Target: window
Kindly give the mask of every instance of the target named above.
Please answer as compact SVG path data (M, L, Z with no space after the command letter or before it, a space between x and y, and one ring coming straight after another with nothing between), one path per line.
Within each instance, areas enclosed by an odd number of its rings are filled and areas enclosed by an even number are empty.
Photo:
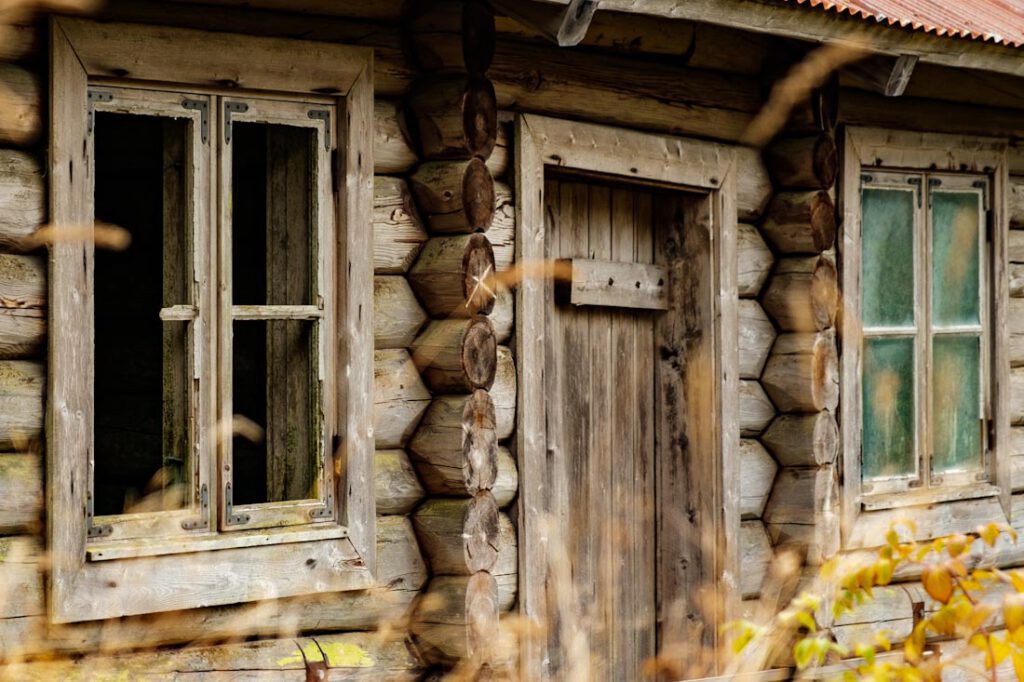
M1009 397L1004 368L1010 367L1006 349L1008 287L1005 218L1007 172L1005 140L849 127L845 133L840 254L843 293L841 426L843 439L841 529L844 548L876 545L893 522L905 517L905 507L916 505L933 520L915 531L917 540L971 530L981 520L1008 519L1010 495L1010 459L1008 455Z
M57 233L51 252L51 379L47 441L53 620L68 622L374 585L371 415L372 367L371 311L372 89L369 51L341 46L59 19L52 25L51 210ZM60 229L96 222L116 224L130 234L130 246L119 252L60 235ZM245 81L245 92L224 88L221 67ZM273 66L283 62L295 68L286 79ZM131 69L115 66L122 54L131 54ZM201 55L198 60L176 60L178 54Z
M988 337L988 234L987 225L988 181L980 176L873 171L861 177L861 304L863 329L862 372L862 489L865 494L970 485L988 481L988 435L991 423Z

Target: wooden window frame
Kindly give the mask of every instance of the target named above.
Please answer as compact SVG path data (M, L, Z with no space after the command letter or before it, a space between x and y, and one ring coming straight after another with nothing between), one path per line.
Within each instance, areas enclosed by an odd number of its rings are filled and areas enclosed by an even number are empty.
M682 364L699 366L712 380L699 395L686 395L683 421L696 425L688 446L707 455L676 467L659 468L658 507L684 509L694 501L686 498L686 476L710 487L694 517L703 525L698 538L681 531L658 551L667 564L662 579L677 577L678 555L689 540L697 546L707 537L713 537L716 550L703 557L700 575L712 577L719 620L704 627L718 645L719 626L739 613L739 505L738 360L736 154L726 145L526 114L517 116L515 137L516 217L516 261L521 264L546 262L544 191L545 169L604 178L651 188L668 188L694 194L694 212L702 220L708 237L694 267L682 273L693 285L694 299L704 302L677 319L681 328L699 328L698 340L684 345ZM546 314L555 297L552 279L526 275L516 291L516 345L519 393L516 441L520 471L518 514L519 541L520 612L538 627L548 623L548 585L553 584L549 543L550 520L564 515L566 499L556 491L567 483L553 476L547 439L545 371L549 335ZM531 678L544 676L545 644L533 640L523 646L523 668Z
M50 22L50 214L56 235L50 251L47 441L47 528L50 557L50 619L57 624L332 591L363 589L376 585L375 520L372 478L372 326L373 50L330 44L56 17ZM222 93L227 87L242 97L331 101L337 112L329 126L338 149L333 159L336 289L339 293L330 312L335 319L331 353L338 382L334 403L335 433L327 434L334 456L334 517L344 536L325 539L307 530L288 531L286 549L268 544L283 540L266 529L179 543L182 554L147 555L146 549L128 552L129 560L88 561L86 512L92 454L93 316L91 240L61 239L61 232L94 222L87 110L87 89L97 85L179 90L201 94ZM209 110L210 135L219 130L217 111ZM213 206L207 206L210 226L216 223Z
M913 537L923 540L949 533L972 531L982 517L990 521L1008 521L1010 514L1009 392L1008 375L999 368L1009 368L1007 323L1008 305L1006 210L1008 174L1007 142L1003 139L850 127L845 130L842 183L841 278L844 300L842 324L842 395L841 416L844 484L841 505L841 537L844 550L878 545L890 525L909 514L906 507L938 504L935 523L920 524ZM967 484L958 479L920 490L894 490L864 491L861 475L862 395L862 347L864 335L861 323L861 200L862 174L969 175L987 179L990 202L989 224L991 232L984 256L987 281L982 308L982 352L987 371L982 371L992 423L986 461L988 480ZM924 255L916 253L930 243L921 224L915 232L915 274ZM926 409L927 393L918 396L919 410ZM915 375L924 370L925 357L918 358ZM923 304L920 291L915 296L915 308ZM914 423L927 426L919 415ZM931 331L918 329L918 334L928 335ZM920 189L923 202L927 188ZM923 379L917 378L915 391Z

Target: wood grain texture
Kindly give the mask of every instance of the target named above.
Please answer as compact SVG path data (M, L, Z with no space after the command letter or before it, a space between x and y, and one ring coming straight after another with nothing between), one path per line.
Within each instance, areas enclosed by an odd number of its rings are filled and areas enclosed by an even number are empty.
M373 291L374 317L374 349L404 348L410 346L416 335L427 319L427 315L420 306L405 277L399 276L375 276Z
M436 397L430 405L409 445L409 449L424 485L432 495L471 496L482 490L491 490L497 475L497 438L495 432L495 407L487 391L477 390L468 395Z
M517 394L517 378L515 362L510 348L506 346L497 346L497 362L494 382L490 389L490 394L495 406L495 428L497 439L503 440L513 435L515 425Z
M757 228L748 224L739 224L737 238L738 286L739 295L743 297L756 297L759 293L771 270L774 261L774 257Z
M762 305L782 331L813 331L826 329L834 324L838 313L839 298L836 267L832 259L826 256L803 258L783 258L777 263L767 289L762 298Z
M819 466L834 463L838 455L840 439L839 430L832 412L827 410L810 414L787 414L779 415L761 436L761 441L783 466Z
M779 411L811 413L827 410L834 411L839 403L839 362L834 329L821 332L780 335L776 341L761 378L761 383Z
M759 303L755 300L744 299L738 302L739 367L740 377L744 379L759 379L777 334L775 328Z
M44 102L42 89L38 73L17 65L0 62L0 86L4 93L3 107L0 107L0 142L18 146L26 146L36 141L42 136L43 130L42 118Z
M428 585L410 624L410 629L423 656L429 662L449 665L460 661L465 669L471 670L492 659L491 649L496 645L498 633L498 587L494 576L487 572L477 572L470 576L436 576Z
M0 151L0 247L11 250L20 249L24 239L32 234L45 219L45 189L42 169L35 155L20 151L5 149Z
M424 489L404 450L394 449L392 450L376 450L374 457L374 483L376 511L378 515L399 514L409 514L425 496Z
M415 126L421 156L426 159L468 159L475 156L486 161L495 146L498 125L497 118L498 107L493 84L477 70L468 72L456 70L422 74L414 84L407 98L409 114Z
M761 226L761 230L776 251L787 254L816 254L831 249L835 242L836 230L835 207L827 192L819 190L806 192L779 192L773 197Z
M373 434L376 447L382 449L402 447L411 436L422 415L428 407L431 397L407 351L403 349L374 351L374 403Z
M454 318L432 321L413 342L411 348L412 358L426 383L434 393L468 393L480 388L489 390L495 379L497 360L497 345L493 326L487 317L479 315L467 319Z
M556 287L556 294L572 305L629 308L648 310L665 310L669 305L666 297L667 277L665 270L655 265L619 262L594 259L574 259L560 259L557 266L570 272L569 280Z
M413 514L412 519L420 545L434 575L470 575L475 572L490 570L497 558L498 510L493 495L488 491L483 491L470 498L430 498Z
M493 289L485 283L494 272L494 254L487 237L480 233L447 237L434 237L428 240L408 275L412 287L430 315L436 318L458 317L463 318L479 314L488 314L493 308L495 295Z
M495 196L495 208L490 227L487 232L488 239L491 243L495 259L495 268L497 272L505 272L511 267L515 259L515 235L516 231L514 194L510 185L496 180L494 184Z
M519 474L516 461L508 447L499 446L497 452L497 476L492 488L492 493L500 509L504 509L509 506L518 492Z
M754 437L759 435L775 416L776 409L759 382L751 380L741 380L739 391L739 420L740 434L745 437Z
M404 274L413 263L428 235L422 224L410 190L405 179L383 176L374 176L373 230L374 250L374 274Z
M490 226L495 208L495 197L494 182L482 159L478 157L473 157L466 161L429 161L421 164L410 177L410 184L420 209L426 217L433 232L444 233L469 233L487 230Z
M36 532L42 527L44 501L42 457L39 453L8 453L0 455L0 533Z
M760 593L761 587L773 558L771 542L763 524L757 520L742 521L740 532L741 561L743 567L740 588L743 599L756 598Z
M514 326L514 295L512 290L502 285L497 285L495 289L495 304L488 316L494 328L496 343L501 344L506 344L511 340Z
M834 138L827 131L816 134L778 138L766 148L764 154L765 162L776 188L809 190L830 189L838 174L839 159Z
M397 100L384 98L374 98L374 173L379 174L403 174L415 166L418 160L418 155L412 148L406 128L403 109Z
M740 440L740 512L743 519L761 518L774 482L778 466L773 458L757 440L744 438Z

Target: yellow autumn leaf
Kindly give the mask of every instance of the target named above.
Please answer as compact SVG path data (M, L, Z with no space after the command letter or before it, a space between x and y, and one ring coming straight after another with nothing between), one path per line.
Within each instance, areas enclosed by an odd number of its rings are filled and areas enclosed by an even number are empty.
M1004 640L994 635L990 635L988 639L990 646L990 654L992 658L986 657L990 668L1001 664L1010 654L1011 650Z
M948 603L953 593L953 578L945 566L930 564L925 566L922 572L922 583L927 593L934 599L939 602L944 604Z
M948 538L947 545L947 551L952 558L955 558L961 555L966 549L968 545L967 537L957 534Z
M1000 526L995 523L990 523L979 528L978 533L979 535L989 547L993 547L1000 533Z
M1003 615L1005 624L1007 629L1013 631L1024 625L1024 594L1015 593L1005 597L1003 601Z
M909 663L918 663L923 656L926 638L925 635L925 622L923 621L915 626L911 634L904 643L904 656Z
M1016 676L1019 682L1024 682L1024 654L1015 651L1012 655L1014 668Z

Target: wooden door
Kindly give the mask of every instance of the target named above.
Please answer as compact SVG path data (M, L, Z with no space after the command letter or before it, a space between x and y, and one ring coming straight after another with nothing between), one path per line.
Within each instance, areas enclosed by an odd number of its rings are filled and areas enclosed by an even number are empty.
M586 655L590 660L552 661L563 673L589 668L591 679L638 680L643 662L655 655L658 617L656 603L655 426L656 422L655 327L659 312L625 307L569 304L556 296L550 311L552 347L546 363L548 443L561 463L566 496L561 528L572 584L554 587L569 598L567 613L559 613L561 636L577 640L548 648L552 656L558 648L577 658ZM654 260L654 197L650 193L586 181L548 181L544 191L549 222L549 252L553 258L653 264Z

